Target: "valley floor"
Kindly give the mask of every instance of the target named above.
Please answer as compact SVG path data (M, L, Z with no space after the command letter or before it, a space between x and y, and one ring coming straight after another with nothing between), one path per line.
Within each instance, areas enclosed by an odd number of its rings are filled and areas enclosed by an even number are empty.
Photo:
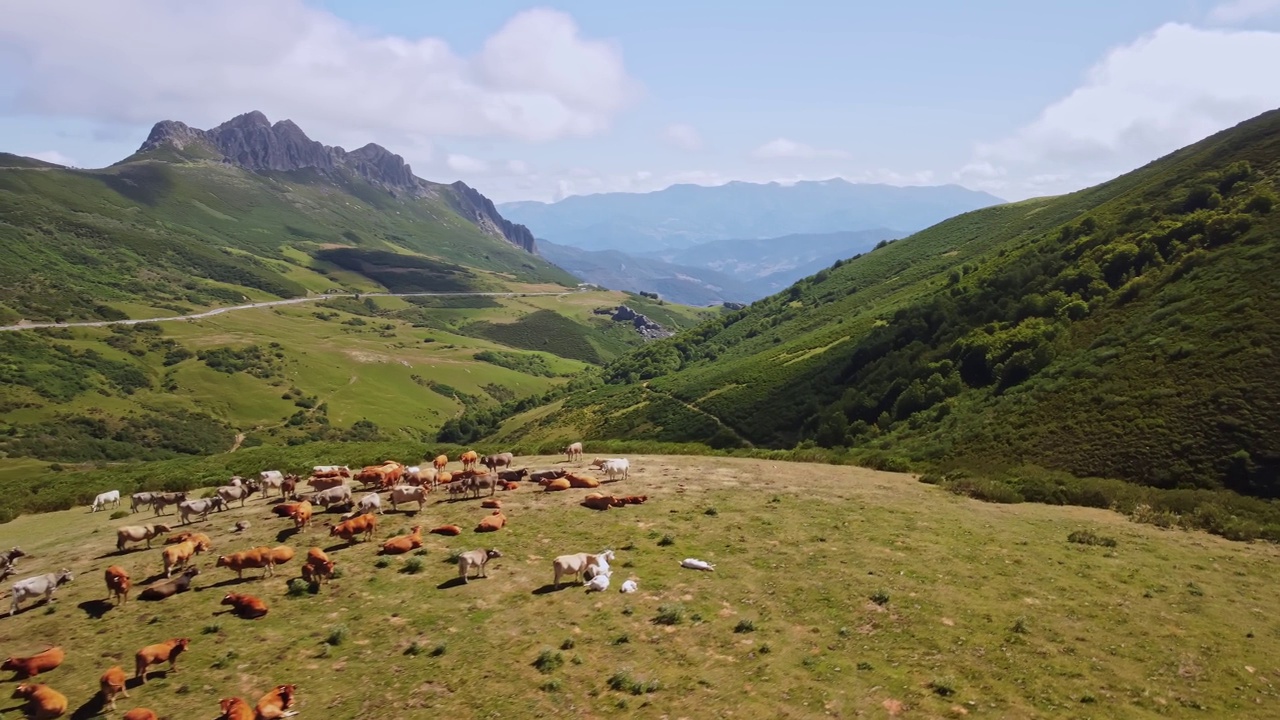
M191 591L155 604L135 600L107 610L102 571L113 562L129 570L138 589L162 570L160 546L116 554L114 527L152 522L150 511L119 520L84 509L21 517L0 527L0 547L22 546L16 579L68 567L77 574L48 607L29 603L16 617L0 617L0 653L26 656L56 642L68 651L65 664L38 679L62 691L87 718L101 671L117 663L130 671L137 648L173 637L192 638L177 674L134 688L119 707L149 706L163 717L213 717L219 698L239 694L252 702L277 683L297 683L302 717L601 717L871 717L1112 718L1280 716L1275 683L1280 676L1280 552L1272 545L1234 543L1199 533L1163 531L1106 511L1067 507L983 504L919 483L911 476L845 467L721 458L634 456L630 480L603 486L607 494L648 494L648 503L596 513L578 505L585 490L546 494L529 485L499 494L510 525L495 534L476 535L470 529L487 513L476 500L449 502L438 492L420 514L385 514L374 542L346 545L329 536L325 524L338 516L317 514L313 528L295 534L260 498L192 526L214 539ZM615 549L613 586L602 594L551 588L553 556ZM299 556L265 580L253 569L242 583L214 562L216 555L263 545L292 545ZM311 545L328 549L343 575L314 594L286 595L286 585ZM423 556L397 556L380 569L376 549L387 536L448 523L465 528L456 539L428 535ZM490 562L488 579L456 584L450 552L496 546L505 556ZM266 618L250 622L219 614L228 591L258 595L272 608ZM1114 548L1068 543L1076 529L1116 539ZM519 458L531 468L564 466L563 457ZM714 573L682 569L681 558L711 561ZM626 578L638 579L637 594L617 592ZM229 531L241 518L252 524L242 537Z

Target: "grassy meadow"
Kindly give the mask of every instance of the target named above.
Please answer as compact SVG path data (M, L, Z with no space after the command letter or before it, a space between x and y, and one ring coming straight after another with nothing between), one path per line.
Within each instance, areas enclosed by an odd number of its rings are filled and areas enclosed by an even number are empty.
M649 495L648 503L597 513L577 505L585 490L546 494L527 486L500 494L510 525L495 534L476 535L469 529L487 513L475 500L449 502L437 493L420 513L384 514L375 543L335 543L323 526L337 515L317 515L314 528L295 533L258 498L195 525L215 542L189 592L161 602L105 606L102 570L112 562L128 569L138 587L161 570L160 547L115 554L114 527L151 520L150 512L116 520L86 508L22 517L0 526L0 547L20 545L32 556L18 560L20 578L69 566L77 575L49 607L36 605L0 622L3 653L30 654L54 642L68 649L67 663L40 678L68 696L79 717L90 717L99 674L112 663L130 667L135 649L171 637L192 638L175 676L157 674L119 707L150 706L165 718L213 716L218 698L238 694L253 701L275 683L297 683L303 717L551 717L948 717L1067 718L1266 717L1280 714L1274 683L1280 649L1277 548L1133 523L1116 513L1088 508L984 504L898 474L848 467L747 459L633 455L631 479L604 486L607 493ZM287 579L299 576L300 556L266 579L213 568L215 555L265 544L328 548L342 573L331 585L290 596ZM607 548L617 553L611 590L587 595L581 586L550 590L552 557ZM457 539L428 535L424 553L379 560L375 549L390 534L447 523L465 528ZM488 579L457 585L451 552L497 546L505 556L490 562ZM219 613L227 591L256 594L272 608L267 618L250 622ZM564 465L563 456L519 458L532 469ZM682 569L686 556L715 563L715 573ZM617 592L626 578L638 579L637 594ZM242 537L229 531L240 518L252 524Z

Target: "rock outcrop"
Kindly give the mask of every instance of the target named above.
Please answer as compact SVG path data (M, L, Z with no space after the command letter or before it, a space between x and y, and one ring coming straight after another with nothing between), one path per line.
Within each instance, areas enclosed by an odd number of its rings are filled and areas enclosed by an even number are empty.
M614 310L612 320L619 322L630 322L641 335L648 339L657 339L671 336L675 333L667 329L625 305L621 305Z
M416 177L402 157L372 142L353 151L324 145L309 138L299 126L287 119L272 124L262 112L253 111L238 116L209 130L192 128L182 122L167 120L157 123L138 152L145 152L169 146L181 151L197 146L228 163L253 171L287 172L311 169L328 176L350 173L397 196L440 198L459 215L491 236L502 238L529 253L537 252L533 234L525 226L513 223L502 217L490 199L460 181L449 185L429 182Z

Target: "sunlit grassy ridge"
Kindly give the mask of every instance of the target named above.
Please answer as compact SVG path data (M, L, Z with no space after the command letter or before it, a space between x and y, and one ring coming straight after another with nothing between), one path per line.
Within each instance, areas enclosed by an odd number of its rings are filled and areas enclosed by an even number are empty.
M597 513L576 505L585 491L543 494L526 487L501 495L510 525L496 534L476 535L469 530L486 512L475 501L431 504L418 517L385 515L376 542L330 550L344 576L317 592L288 597L287 578L299 574L297 557L272 579L240 582L203 555L193 591L154 605L135 601L101 615L102 568L116 562L140 579L160 570L159 548L114 555L114 526L144 518L114 520L82 509L25 518L0 526L0 546L20 545L33 556L19 560L20 576L71 566L79 577L59 590L54 612L39 606L0 621L7 652L28 653L55 642L69 650L65 665L40 678L82 705L96 692L98 674L148 643L179 636L193 638L180 672L133 691L120 707L148 706L169 717L200 717L228 694L256 697L276 683L297 683L302 713L340 718L427 712L455 715L626 715L805 717L886 713L886 702L925 717L970 716L1118 718L1268 716L1278 711L1271 663L1277 652L1276 549L1130 523L1117 514L1095 509L988 505L951 495L906 476L841 467L720 458L633 456L633 478L606 491L650 495L647 504ZM257 499L194 527L212 535L216 554L263 544L334 547L322 525L295 535ZM616 550L614 583L607 593L586 596L581 587L546 593L554 555L606 548ZM447 522L467 528L461 538L428 537L425 556L395 556L379 569L375 548L389 535ZM455 587L450 552L497 546L505 556L490 563L489 579ZM228 590L258 595L272 610L262 621L212 615ZM714 562L713 574L679 568L685 556ZM622 580L635 576L641 590L632 596L616 592ZM563 457L520 458L534 468L559 464ZM238 518L253 524L243 538L228 531ZM328 453L313 462L349 460ZM1114 539L1115 547L1080 541ZM418 559L419 573L400 572Z

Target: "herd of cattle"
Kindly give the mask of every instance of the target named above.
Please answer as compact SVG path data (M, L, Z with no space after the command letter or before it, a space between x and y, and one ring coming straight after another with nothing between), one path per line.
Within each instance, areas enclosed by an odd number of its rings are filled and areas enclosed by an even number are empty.
M277 517L290 519L297 531L310 527L314 507L346 509L328 533L350 544L375 537L384 492L393 509L415 503L420 511L428 493L443 489L454 499L489 495L480 505L493 511L474 527L476 533L498 531L507 524L496 491L514 491L524 482L536 482L544 492L600 488L600 479L564 468L531 472L526 468L514 469L511 452L482 456L470 450L458 457L463 469L450 473L446 455L436 456L430 465L406 466L393 460L354 471L346 466L315 466L307 479L275 470L262 471L256 478L234 477L207 497L195 499L182 492L139 492L130 496L132 513L151 509L158 518L171 506L184 526L238 502L241 507L258 493L265 499L279 495L270 511ZM165 523L117 527L116 550L123 554L131 544L144 543L149 550L152 540L164 535L163 576L137 594L141 600L161 601L186 591L200 571L193 558L213 548L209 535L194 530L177 532ZM552 561L556 589L567 577L583 583L590 592L608 589L614 553L607 549L601 552L560 555ZM220 700L221 719L242 720L293 716L295 685L279 685L253 706L237 696ZM264 546L216 557L215 568L228 568L242 579L245 569L262 569L264 578L294 558L294 548L283 545L274 548ZM67 712L67 698L45 684L22 682L12 696L26 700L28 713L37 718L58 718ZM66 568L13 583L10 615L17 613L25 600L42 597L51 601L57 588L73 580L73 573ZM189 638L174 638L136 651L134 679L145 684L150 666L169 662L169 673L176 673L178 656L189 648ZM56 646L31 657L9 657L0 668L13 671L24 681L58 667L65 657L62 648ZM301 567L301 579L314 587L334 578L336 566L323 549L311 546ZM487 562L503 555L497 548L479 548L456 555L459 583L486 575ZM239 618L256 619L269 614L267 603L251 594L227 593L220 602ZM103 573L109 600L119 606L127 603L133 582L126 568L113 564ZM100 676L101 698L106 709L114 710L117 697L128 697L124 670L116 665ZM418 526L381 544L379 555L405 554L423 545L422 526ZM582 506L598 510L645 502L648 496L613 496L594 491L583 498ZM630 468L626 458L604 458L589 463L610 481L627 480ZM0 552L0 580L14 573L16 560L27 555L17 547ZM91 506L91 512L122 504L119 490L98 494ZM159 716L147 708L135 708L124 715L125 720L154 720ZM463 530L456 525L442 525L427 532L456 537ZM582 459L582 445L576 442L563 450L569 462ZM349 482L368 491L357 501ZM635 592L636 581L627 579L620 591ZM231 532L243 532L250 524L240 520Z

